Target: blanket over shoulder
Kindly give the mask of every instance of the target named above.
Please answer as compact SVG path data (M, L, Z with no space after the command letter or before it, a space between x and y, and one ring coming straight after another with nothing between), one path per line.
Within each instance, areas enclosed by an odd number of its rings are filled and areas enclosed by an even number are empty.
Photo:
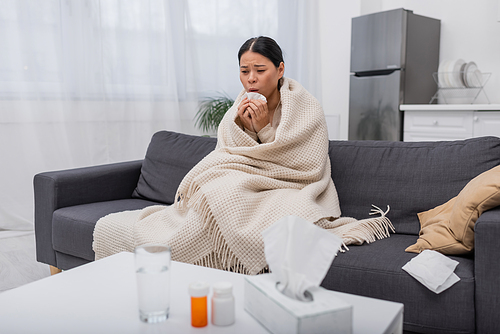
M388 236L392 225L382 210L380 217L364 220L357 220L353 218L339 218L341 214L338 197L331 175L328 147L329 142L324 114L318 101L294 80L285 79L280 91L282 108L281 122L276 131L275 139L272 143L259 144L241 129L237 113L237 108L245 91L242 91L219 125L217 147L189 172L178 187L176 204L169 206L153 206L141 210L116 213L102 218L96 223L93 246L97 259L122 251L132 251L136 245L147 243L166 243L171 246L173 260L255 275L267 267L261 232L284 216L296 215L334 233L342 238L345 245L372 241Z

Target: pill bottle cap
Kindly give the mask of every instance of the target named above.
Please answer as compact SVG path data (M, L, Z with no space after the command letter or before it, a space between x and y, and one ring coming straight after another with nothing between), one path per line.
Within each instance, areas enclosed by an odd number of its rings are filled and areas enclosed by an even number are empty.
M201 281L196 281L198 282L193 282L189 284L189 293L191 297L202 297L207 296L209 291L209 287L208 283Z
M229 282L218 282L213 285L213 287L214 293L217 295L222 295L231 294L232 292L232 284Z

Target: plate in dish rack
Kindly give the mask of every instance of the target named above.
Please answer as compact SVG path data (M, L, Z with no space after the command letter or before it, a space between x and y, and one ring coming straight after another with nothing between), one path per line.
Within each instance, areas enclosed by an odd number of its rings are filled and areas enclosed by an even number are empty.
M472 62L472 65L468 67L466 66L465 72L466 80L468 87L474 88L478 88L481 87L482 83L482 72L478 69L476 64Z
M450 66L449 67L450 71L448 73L448 78L451 85L451 87L461 88L466 86L462 84L460 69L461 71L462 65L466 62L462 59L458 59L456 60L451 62Z
M464 62L461 67L460 70L460 78L462 86L463 87L467 87L465 80L465 68L467 64L467 63Z
M445 75L445 79L447 83L447 87L451 88L456 86L455 85L455 84L453 76L453 71L455 60L449 60L447 63Z
M443 60L440 64L438 70L438 78L439 86L442 87L448 87L447 75L447 71L448 63L451 61L447 60Z
M463 74L466 87L471 87L468 81L469 77L468 73L472 66L473 67L477 67L475 63L472 61L467 63L464 69L464 74Z

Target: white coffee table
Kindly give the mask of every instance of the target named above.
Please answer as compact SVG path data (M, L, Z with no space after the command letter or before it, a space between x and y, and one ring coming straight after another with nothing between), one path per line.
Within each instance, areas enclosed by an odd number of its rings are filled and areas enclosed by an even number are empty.
M170 318L165 322L158 324L146 324L141 322L138 316L133 253L120 253L110 257L81 266L0 294L0 333L52 333L186 333L269 333L258 322L243 309L244 294L243 290L244 282L242 275L176 262L172 262L171 281L171 301ZM211 324L203 328L193 328L190 324L190 301L188 293L188 283L196 280L204 280L211 284L220 281L229 281L233 283L236 308L236 321L234 325L226 327L218 327ZM353 305L353 333L402 333L403 304L335 292L338 296Z

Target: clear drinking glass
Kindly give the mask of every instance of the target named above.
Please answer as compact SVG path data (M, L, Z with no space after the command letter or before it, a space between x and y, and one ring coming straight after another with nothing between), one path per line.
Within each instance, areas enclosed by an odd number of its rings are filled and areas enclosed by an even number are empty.
M147 244L135 247L135 260L138 298L139 314L141 321L149 323L154 323L164 321L168 318L169 314L170 298L170 273L171 251L169 246L158 244Z

